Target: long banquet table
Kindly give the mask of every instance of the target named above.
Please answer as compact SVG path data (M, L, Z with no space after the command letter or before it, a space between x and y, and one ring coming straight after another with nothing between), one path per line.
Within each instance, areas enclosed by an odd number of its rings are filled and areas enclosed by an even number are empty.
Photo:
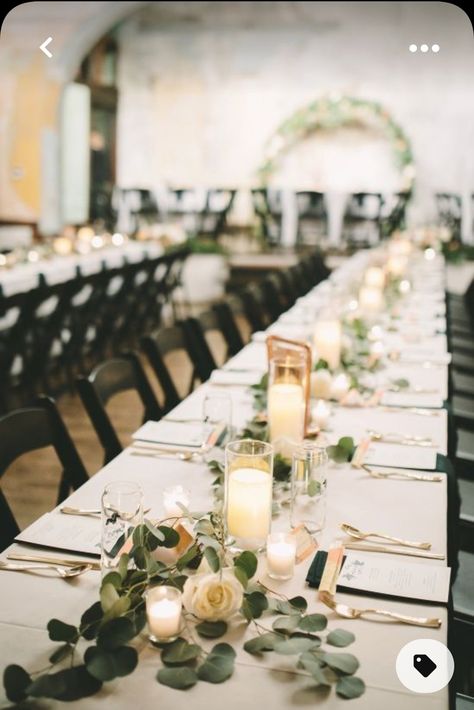
M139 665L132 675L105 685L97 695L75 703L88 708L178 708L239 710L264 704L274 709L315 706L332 710L346 707L347 701L331 693L315 691L307 676L295 670L293 660L267 653L262 660L243 651L242 644L249 637L244 624L232 626L224 640L231 642L237 650L236 668L231 680L219 685L200 683L187 692L176 691L158 684L154 678L160 664L158 654L141 635ZM446 606L390 598L375 606L405 614L441 618L440 629L419 628L398 623L340 619L317 600L317 592L304 583L310 560L303 561L290 581L280 583L266 578L265 563L261 561L258 576L266 585L289 596L301 594L308 600L308 611L327 614L330 628L351 629L357 638L348 650L356 655L361 664L357 674L366 682L366 694L350 702L350 707L372 710L448 710L448 687L432 695L413 694L396 678L395 663L398 652L408 642L419 638L436 639L447 644L448 612ZM317 542L323 550L342 535L339 525L345 521L364 530L380 530L412 540L431 540L433 552L447 555L447 483L444 477L442 483L375 479L347 464L331 466L328 475L328 503L326 528ZM32 669L44 667L53 647L46 632L47 621L53 617L76 624L83 610L97 600L100 573L92 571L71 582L13 572L2 574L0 592L0 666L15 662ZM76 507L98 507L103 486L112 481L133 480L141 484L150 519L162 517L162 489L180 482L191 492L191 510L208 510L212 507L211 475L205 462L136 456L129 447L68 498L67 504ZM349 434L358 439L368 427L389 433L402 426L413 435L432 436L442 454L447 451L447 415L444 409L429 417L382 408L364 409L335 407L327 437L332 441ZM225 392L233 399L234 427L239 428L252 417L252 396L247 388L235 386L222 387L207 381L167 416L177 419L201 417L203 397L211 392ZM227 370L246 368L261 370L264 366L264 344L258 337L225 366ZM329 285L324 282L286 314L272 330L290 331L308 303L316 304ZM331 276L332 289L360 272L370 255L365 253L356 255ZM430 368L411 365L411 372L435 379L446 392L448 373L446 365ZM366 594L338 594L338 601L361 608L374 606L374 599ZM100 520L71 518L64 539L72 539L79 520L98 536ZM444 286L443 267L439 265L429 287L442 293ZM0 555L4 560L9 551L38 553L38 548L17 543ZM274 529L289 525L284 515L274 520ZM446 565L445 561L418 559L420 563Z

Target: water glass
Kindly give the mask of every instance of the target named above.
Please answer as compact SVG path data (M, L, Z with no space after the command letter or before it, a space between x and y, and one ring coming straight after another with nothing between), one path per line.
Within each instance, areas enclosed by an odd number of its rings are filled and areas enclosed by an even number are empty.
M211 425L214 427L224 426L225 428L218 442L220 446L223 446L232 439L232 400L229 395L221 394L209 394L204 397L202 414L205 425Z
M143 495L141 487L137 483L121 481L111 483L106 486L102 495L102 507L101 566L104 574L117 568L121 554L128 552L132 545L132 536L134 528L143 523Z
M321 532L324 527L326 514L326 495L328 458L326 448L316 445L312 442L306 441L295 450L293 456L291 478L291 504L290 521L293 528L303 525L311 535Z

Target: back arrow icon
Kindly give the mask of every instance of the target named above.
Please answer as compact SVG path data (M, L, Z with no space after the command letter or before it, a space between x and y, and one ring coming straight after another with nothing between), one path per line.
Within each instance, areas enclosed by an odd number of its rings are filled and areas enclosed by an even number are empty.
M40 45L39 49L49 58L53 56L51 52L47 49L47 47L51 42L53 37L49 37Z

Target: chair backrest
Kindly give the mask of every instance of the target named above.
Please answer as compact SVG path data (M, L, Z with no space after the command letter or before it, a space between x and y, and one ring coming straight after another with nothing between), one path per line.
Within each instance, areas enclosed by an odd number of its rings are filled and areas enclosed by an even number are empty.
M162 411L138 357L135 353L126 353L119 357L109 359L100 364L92 371L88 377L81 377L76 381L79 394L105 452L105 463L109 462L122 451L122 445L109 415L106 410L106 406L112 397L120 393L132 390L137 393L144 407L144 414L143 421L161 419Z
M163 409L166 414L181 402L181 391L185 397L192 392L196 380L200 379L190 346L188 332L179 320L174 326L165 327L147 335L141 339L141 346L159 382L165 397ZM184 388L177 384L166 362L167 358L172 355L174 360L179 359L180 355L184 355L184 360L181 364L189 369L190 374L189 379Z
M88 480L88 475L75 446L53 400L43 396L38 399L35 406L15 410L0 418L0 477L11 464L22 455L35 450L52 446L62 466L63 471L58 490L58 503L66 498L71 488L76 489ZM13 515L3 495L0 490L0 550L9 545L19 530Z
M208 380L213 370L217 369L218 365L205 334L209 334L213 331L219 331L219 324L216 314L212 311L208 311L197 317L189 317L182 323L186 332L188 341L190 354L195 365L197 374L201 382ZM223 335L221 339L225 342Z
M244 305L238 294L231 294L225 298L222 302L214 304L213 309L216 314L220 328L226 340L229 355L233 356L243 348L248 341L252 330L250 323L245 314ZM241 328L245 328L248 337L245 339Z
M260 285L256 283L251 283L239 293L244 305L246 317L251 324L253 332L266 329L272 323L272 317L268 312L263 291Z

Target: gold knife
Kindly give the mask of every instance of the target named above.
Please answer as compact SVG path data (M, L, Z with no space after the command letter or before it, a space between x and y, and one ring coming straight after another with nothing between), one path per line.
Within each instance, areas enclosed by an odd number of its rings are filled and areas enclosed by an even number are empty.
M410 556L420 557L439 560L445 560L445 555L436 553L425 552L412 549L408 550L404 549L404 550L395 549L390 546L374 544L352 543L348 542L343 544L346 549L351 549L359 551L369 551L387 553Z
M28 555L16 553L11 553L7 555L7 559L34 562L38 562L48 564L54 564L62 566L76 566L80 564L90 564L92 569L96 570L100 570L100 561L93 561L81 558L82 559L62 558L53 557L38 555Z

